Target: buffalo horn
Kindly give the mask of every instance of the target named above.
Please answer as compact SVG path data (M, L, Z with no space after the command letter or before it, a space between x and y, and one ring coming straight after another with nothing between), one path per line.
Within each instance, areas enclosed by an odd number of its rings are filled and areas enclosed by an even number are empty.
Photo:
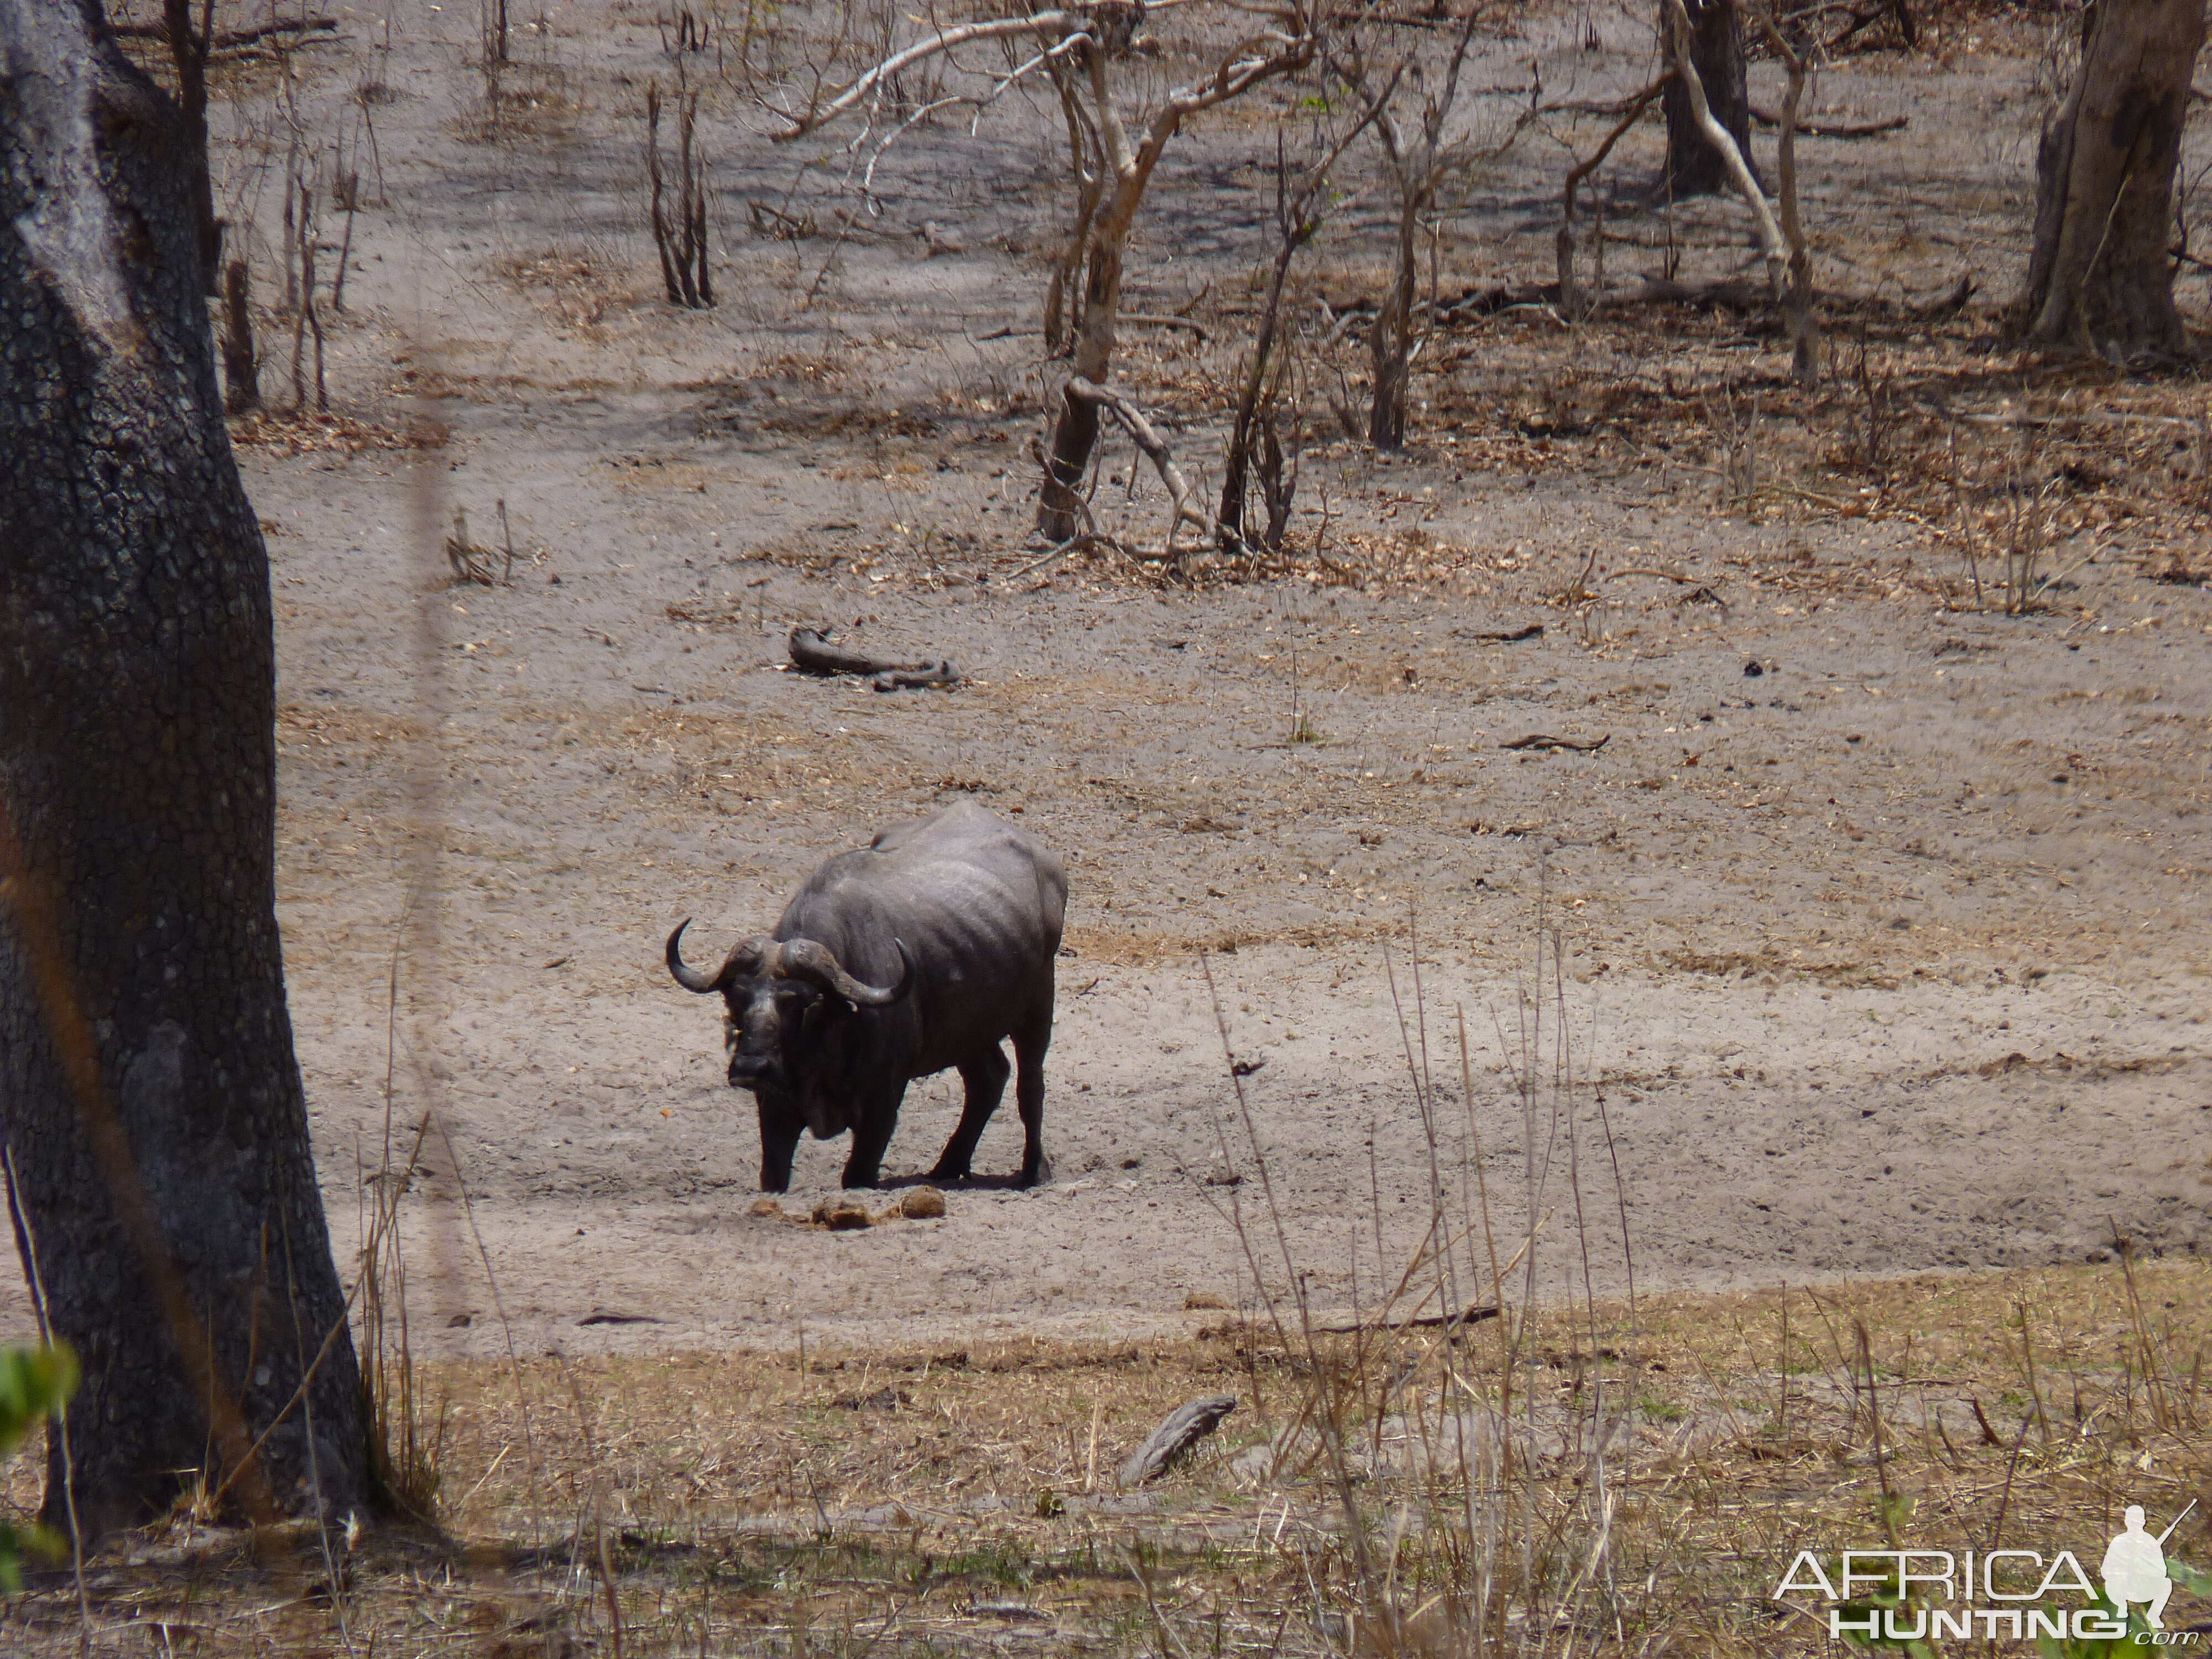
M897 984L880 988L869 986L854 978L843 969L830 949L817 941L802 939L782 943L773 971L783 975L806 979L858 1006L881 1006L897 1001L910 989L914 975L912 957L902 941L895 941L902 963L902 972Z
M666 963L672 975L683 988L696 993L705 994L719 989L717 978L690 967L683 959L680 950L680 940L690 918L687 918L679 923L669 937L666 945Z
M709 975L684 963L680 952L680 939L689 923L689 917L677 926L666 943L667 966L675 980L686 989L702 994L720 990L733 979L758 970L764 955L769 960L769 972L778 971L775 963L780 947L758 937L743 940L732 949L718 974Z

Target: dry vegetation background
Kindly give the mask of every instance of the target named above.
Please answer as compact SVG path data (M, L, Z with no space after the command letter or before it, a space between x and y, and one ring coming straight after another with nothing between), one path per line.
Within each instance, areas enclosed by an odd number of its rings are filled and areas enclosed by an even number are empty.
M2207 1060L2203 1036L2212 405L2196 376L2029 358L2006 343L1999 307L2025 269L2036 125L2066 66L2060 11L1938 7L1909 52L1878 21L1820 70L1810 118L1902 131L1800 143L1830 372L1794 386L1736 204L1663 199L1656 124L1633 131L1583 196L1587 319L1548 301L1560 181L1606 116L1652 69L1642 9L1498 7L1480 30L1463 118L1500 152L1451 184L1425 222L1409 446L1384 456L1354 441L1390 216L1363 147L1290 289L1297 508L1277 553L1159 561L1167 506L1123 439L1103 445L1092 508L1112 540L1042 564L1026 540L1054 372L1041 330L1069 197L1054 107L1018 97L913 127L859 193L851 130L771 143L818 67L846 77L916 25L885 4L511 6L507 63L489 45L497 13L409 0L220 52L213 104L217 204L252 264L267 409L233 422L277 583L287 964L333 1224L384 1242L390 1416L425 1524L252 1541L185 1512L89 1562L0 1606L10 1651L381 1654L1828 1652L1812 1610L1768 1597L1798 1547L2100 1548L2131 1500L2164 1525L2203 1486ZM754 1128L722 1086L714 1021L658 966L668 926L750 932L823 855L969 793L1068 854L1075 892L1045 1125L1057 1177L1035 1194L972 1182L943 1217L837 1234L801 1224L843 1152L803 1146L792 1216L753 1210ZM1211 489L1268 256L1276 144L1311 155L1314 88L1289 83L1200 118L1169 149L1133 240L1120 384ZM697 92L714 308L669 306L647 228L644 104ZM784 631L803 623L892 654L951 654L969 684L891 697L779 673ZM1192 1465L1135 1492L1112 1472L1170 1406L1217 1390L1241 1403ZM1202 63L1197 10L1164 10L1136 86L1152 96ZM939 1082L913 1090L889 1168L927 1168L956 1114ZM284 215L308 185L325 410ZM1330 1326L1499 1299L1505 1316L1460 1329L1304 1333ZM2193 113L2182 221L2197 224L2207 153ZM436 1119L404 1183L379 1148ZM1012 1169L1018 1129L994 1124L978 1168ZM2193 252L2178 289L2193 325L2208 299ZM218 31L293 15L218 4ZM37 1501L30 1457L7 1471L9 1503ZM2172 1547L2202 1559L2202 1510Z

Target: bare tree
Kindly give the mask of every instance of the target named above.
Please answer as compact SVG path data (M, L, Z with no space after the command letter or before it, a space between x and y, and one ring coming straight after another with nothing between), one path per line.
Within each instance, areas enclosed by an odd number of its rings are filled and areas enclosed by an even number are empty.
M1472 128L1454 134L1464 70L1485 6L1474 4L1450 41L1441 65L1423 65L1419 43L1386 64L1372 61L1364 31L1352 28L1330 37L1329 69L1354 95L1376 137L1395 207L1391 274L1369 337L1374 377L1368 436L1376 448L1391 450L1402 446L1406 434L1421 223L1446 184L1477 162L1500 155L1538 106L1533 94L1528 111L1502 139L1486 145Z
M302 355L305 343L311 331L314 354L315 407L319 412L327 412L328 404L325 366L325 334L316 296L317 258L319 244L319 222L313 189L303 180L298 187L297 253L300 280L300 302L295 315L291 368L295 414L304 413L307 405Z
M1619 118L1592 154L1568 170L1563 187L1561 225L1554 237L1559 308L1565 316L1580 321L1601 296L1594 293L1586 304L1581 294L1576 271L1576 207L1581 183L1602 166L1620 138L1641 119L1651 102L1674 78L1671 65L1639 91L1605 111Z
M703 154L696 148L696 127L699 95L679 82L677 96L677 180L672 210L664 176L659 133L662 106L658 82L649 84L647 94L647 150L651 224L669 303L695 309L712 308L715 303L709 266L707 228L708 195Z
M227 263L224 282L222 350L226 413L242 414L261 407L258 380L260 361L252 320L250 277L247 260L235 255Z
M1268 514L1267 547L1279 551L1295 484L1295 465L1285 473L1276 418L1283 374L1276 360L1283 301L1291 264L1298 252L1310 244L1322 225L1322 204L1330 186L1333 169L1346 148L1375 118L1372 107L1328 144L1320 156L1300 174L1295 188L1282 131L1277 130L1274 222L1277 245L1224 458L1225 468L1217 529L1224 550L1240 549L1245 540L1245 507L1255 447L1263 475L1262 495Z
M2020 309L2027 337L2047 343L2071 343L2124 358L2144 352L2181 354L2188 341L2172 299L2174 264L2169 248L2173 215L2173 192L2194 66L2206 32L2206 0L2098 0L2084 9L2082 56L2066 100L2045 124L2038 158L2038 205L2032 254Z
M1076 244L1055 276L1073 313L1066 329L1071 361L1044 468L1036 528L1049 542L1066 543L1079 533L1085 508L1079 491L1107 415L1121 418L1119 395L1103 396L1115 351L1127 244L1152 176L1165 149L1188 118L1311 64L1318 50L1315 21L1305 0L1281 0L1262 10L1219 2L1179 10L1188 20L1208 13L1237 20L1243 31L1199 81L1166 91L1139 125L1122 109L1135 100L1122 82L1121 65L1140 52L1146 9L1139 0L1100 0L1080 9L1046 10L932 29L913 45L886 56L842 89L823 89L777 137L788 142L859 111L866 123L854 149L873 141L878 156L915 124L939 111L964 105L977 113L1028 77L1064 69L1060 88L1081 198L1086 179L1096 179L1096 204L1077 216ZM879 137L875 129L889 112L890 82L903 72L969 45L988 41L1027 42L1035 49L1002 75L982 77L974 91L950 93L916 107ZM1191 513L1170 481L1178 524Z
M1809 242L1803 226L1796 155L1796 142L1807 80L1807 65L1803 49L1792 42L1770 14L1759 13L1758 24L1785 67L1787 81L1784 105L1778 123L1777 180L1782 234L1790 251L1789 281L1780 305L1793 349L1793 375L1800 386L1809 389L1819 383L1819 330L1814 315Z

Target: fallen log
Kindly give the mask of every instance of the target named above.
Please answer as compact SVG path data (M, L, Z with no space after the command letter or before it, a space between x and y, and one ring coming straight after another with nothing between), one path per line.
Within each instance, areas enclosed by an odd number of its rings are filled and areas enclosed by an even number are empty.
M1125 1490L1158 1479L1221 1422L1237 1406L1237 1397L1228 1395L1203 1395L1182 1404L1167 1417L1144 1444L1122 1464L1119 1472L1119 1483Z
M1909 116L1900 116L1878 121L1856 124L1800 120L1794 130L1802 137L1832 139L1856 139L1882 136L1904 130L1909 125ZM1765 126L1780 126L1781 116L1753 104L1748 110L1753 119Z
M1345 1334L1371 1331L1442 1328L1447 1330L1500 1316L1500 1310L1497 1304L1480 1304L1468 1307L1455 1313L1419 1314L1397 1321L1385 1317L1316 1324L1312 1328L1318 1334Z
M848 674L872 678L877 691L933 688L951 689L961 684L961 674L948 659L896 661L876 658L830 643L821 629L796 627L788 636L787 649L792 664L804 672L823 677Z
M1771 291L1766 285L1731 278L1701 283L1688 283L1647 276L1641 277L1635 288L1613 298L1647 304L1717 305L1741 313L1763 310L1772 303Z
M1594 752L1603 748L1609 742L1610 733L1602 735L1594 740L1582 740L1546 733L1535 733L1501 743L1501 748L1510 750L1565 750L1577 752Z

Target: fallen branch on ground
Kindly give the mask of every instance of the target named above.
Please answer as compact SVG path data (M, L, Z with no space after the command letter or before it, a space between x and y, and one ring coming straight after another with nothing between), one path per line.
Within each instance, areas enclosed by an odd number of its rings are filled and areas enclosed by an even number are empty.
M491 566L500 556L496 550L476 543L471 538L465 509L456 507L452 531L444 539L443 548L455 579L491 587L511 581L514 557L510 540L505 553L502 574L494 577Z
M822 676L849 674L872 678L876 690L957 687L963 677L949 660L895 661L874 658L829 643L821 629L797 627L790 634L787 647L793 664L805 672Z
M1594 740L1581 740L1545 733L1535 733L1502 743L1500 748L1510 750L1565 750L1578 752L1594 752L1603 748L1609 742L1610 733L1605 734Z
M1239 1403L1232 1395L1202 1395L1177 1407L1121 1466L1118 1481L1126 1489L1158 1479L1219 1424Z
M1385 1329L1395 1330L1441 1328L1449 1329L1499 1316L1500 1310L1496 1304L1479 1304L1452 1313L1420 1314L1398 1321L1380 1317L1313 1325L1314 1331L1323 1334L1345 1334Z
M1211 338L1203 326L1183 317L1140 313L1132 314L1125 313L1119 317L1118 324L1175 329L1179 328L1189 331L1202 345ZM969 337L978 342L1021 337L1039 333L1039 330L1006 325L988 333Z
M1900 116L1881 121L1860 124L1800 122L1796 129L1798 134L1807 137L1837 139L1856 139L1884 135L1904 130L1908 125L1910 117ZM1754 120L1765 126L1778 126L1783 123L1781 116L1753 104L1748 110Z
M1200 344L1207 343L1209 337L1202 325L1182 316L1124 313L1118 319L1120 325L1187 330L1195 336Z
M1764 310L1773 301L1770 287L1741 279L1718 279L1709 283L1690 283L1659 277L1644 276L1634 289L1617 297L1626 301L1653 304L1717 305L1742 313Z
M755 234L780 240L793 240L814 238L822 234L812 213L795 216L763 201L749 200L747 207Z

